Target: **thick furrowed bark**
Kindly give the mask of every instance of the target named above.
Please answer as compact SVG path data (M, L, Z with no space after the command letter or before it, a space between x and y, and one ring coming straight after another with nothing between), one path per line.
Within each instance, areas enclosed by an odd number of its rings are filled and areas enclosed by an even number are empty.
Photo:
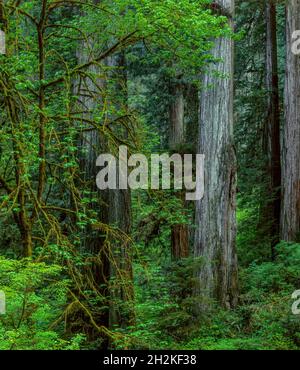
M184 102L183 85L179 80L178 82L171 82L170 88L170 92L173 99L170 105L169 114L169 119L170 123L169 128L169 146L171 151L177 151L184 142ZM184 224L176 224L171 226L171 257L175 260L188 257L189 255L189 242L188 225ZM184 194L181 192L179 196L182 207L184 207L185 203L184 198Z
M281 226L281 239L288 241L299 241L300 221L300 92L300 56L292 53L292 36L293 32L300 29L300 0L290 0L287 2L286 35L286 64L285 87L285 122L283 138L282 179L282 195Z
M200 286L200 295L217 299L223 306L230 308L237 304L238 294L236 242L236 161L233 137L233 41L228 38L217 39L211 54L223 61L212 65L203 80L203 90L200 97L200 135L199 153L205 154L205 191L203 199L196 202L196 226L194 250L195 257L203 257L203 266L199 272ZM233 15L234 9L234 2L230 0L225 0L217 2ZM222 74L225 78L215 77L212 73L216 70Z

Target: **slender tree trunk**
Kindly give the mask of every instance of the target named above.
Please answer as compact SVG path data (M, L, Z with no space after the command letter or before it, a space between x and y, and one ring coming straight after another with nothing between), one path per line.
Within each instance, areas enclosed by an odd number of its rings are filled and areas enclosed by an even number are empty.
M221 304L227 308L234 307L238 300L238 289L236 243L236 160L233 136L233 41L227 37L216 40L212 53L213 57L222 58L222 62L211 65L210 70L203 78L203 88L200 99L200 135L199 153L205 154L205 193L203 199L196 202L196 226L194 250L195 257L203 257L203 267L199 270L200 288L200 294L206 296L218 299ZM234 0L219 0L218 4L230 14L234 14ZM213 71L217 71L227 77L222 78L214 76ZM232 19L228 20L232 27Z
M267 205L266 213L268 217L267 221L271 225L269 231L272 238L271 244L272 258L275 255L274 248L279 241L280 217L280 205L281 199L280 195L281 177L280 148L280 124L279 101L278 75L277 52L277 37L276 6L274 0L268 0L266 4L266 86L268 94L268 105L266 127L266 137L267 171L269 178L269 187L268 189L270 200Z
M169 137L169 145L171 150L175 150L183 144L184 140L184 99L183 86L180 81L177 82L170 82L170 91L172 98L169 111L170 128Z
M169 131L169 146L171 151L181 151L181 147L184 143L184 95L182 82L178 81L179 82L171 82L170 87L170 91L172 98L169 111L169 120L170 124ZM175 260L188 257L189 253L189 240L188 225L184 224L174 224L171 228L171 257ZM185 200L183 192L179 192L179 198L183 209L185 205Z
M187 258L189 255L189 239L188 226L185 224L177 224L172 226L171 235L171 247L172 257L174 260L178 260L183 258Z
M282 193L281 230L281 239L288 241L299 241L300 221L300 60L299 55L292 54L292 35L294 31L300 29L300 0L288 0L286 11L286 63L285 86L285 123L283 139L282 185Z

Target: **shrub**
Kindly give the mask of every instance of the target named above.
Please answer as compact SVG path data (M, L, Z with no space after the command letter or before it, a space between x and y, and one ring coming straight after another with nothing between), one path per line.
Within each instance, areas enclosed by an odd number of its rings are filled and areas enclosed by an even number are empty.
M78 349L84 337L78 335L70 340L63 339L63 329L60 318L62 318L63 313L67 300L67 292L69 281L65 278L61 267L56 265L48 265L44 263L35 263L28 259L16 260L0 257L0 290L4 291L6 298L6 314L0 316L0 349L70 349Z

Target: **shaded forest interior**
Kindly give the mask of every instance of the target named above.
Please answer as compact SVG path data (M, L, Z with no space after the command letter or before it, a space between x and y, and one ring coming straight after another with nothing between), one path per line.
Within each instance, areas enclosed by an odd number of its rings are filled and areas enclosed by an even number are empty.
M0 0L0 291L5 293L6 313L0 316L0 349L300 349L300 318L292 310L292 294L300 288L300 45L294 33L300 29L300 0L215 0L25 0ZM150 161L151 154L188 155L204 154L204 194L201 200L186 200L187 189L150 189L130 189L117 177L117 188L100 190L97 181L100 169L99 154L106 154L118 158L120 147L128 149L128 159L140 152ZM177 170L170 165L172 175ZM141 181L141 172L135 181Z

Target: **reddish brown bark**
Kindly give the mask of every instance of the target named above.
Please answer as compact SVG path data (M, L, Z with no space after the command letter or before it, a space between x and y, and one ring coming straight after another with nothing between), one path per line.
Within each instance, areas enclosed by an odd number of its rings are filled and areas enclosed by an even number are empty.
M300 223L300 93L300 57L292 53L292 35L294 31L300 29L300 0L288 0L286 8L286 63L285 86L285 120L283 137L282 182L282 195L281 228L281 239L288 241L299 241Z
M281 198L280 194L281 178L280 147L280 122L279 99L278 73L277 52L277 37L276 6L274 0L268 0L266 6L266 85L268 96L268 107L266 125L266 138L267 170L269 178L268 189L270 201L268 201L266 213L268 219L266 221L270 226L269 232L272 238L271 243L271 248L273 259L275 255L274 247L279 241L280 217L280 208Z
M181 148L180 147L184 142L184 101L183 84L179 82L172 82L170 86L170 91L172 98L169 111L169 120L170 124L169 129L169 142L170 150L178 152ZM189 257L189 239L188 224L174 224L171 228L171 255L174 260ZM182 208L184 208L185 204L183 193L182 192L178 195Z

